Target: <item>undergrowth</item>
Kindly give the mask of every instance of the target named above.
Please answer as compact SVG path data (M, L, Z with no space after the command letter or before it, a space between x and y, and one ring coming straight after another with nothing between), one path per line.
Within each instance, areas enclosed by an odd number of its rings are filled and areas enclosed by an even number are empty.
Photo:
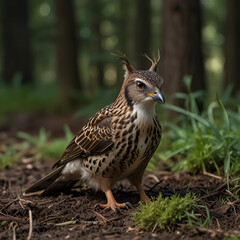
M16 147L15 147L12 145L7 148L1 153L0 154L0 169L4 169L12 166L13 163L21 161L20 160L20 156L18 155Z
M0 169L4 169L12 166L13 163L21 161L22 155L23 152L27 152L34 155L34 160L38 160L41 158L54 158L58 159L62 153L74 136L67 125L64 128L65 134L65 138L59 138L52 140L50 138L50 132L48 132L43 128L41 128L37 136L33 136L24 132L18 132L17 135L20 138L24 140L22 143L11 145L1 150L0 155Z
M156 200L155 200L150 204L144 204L140 203L139 211L133 214L133 219L136 225L139 230L151 230L153 231L169 229L182 220L187 218L191 213L191 211L197 207L197 197L189 193L184 196L186 197L181 197L176 194L170 197L163 198L162 194L160 193Z
M166 151L161 150L156 153L156 156L163 158L166 160L174 157L179 160L171 163L172 170L185 170L195 172L201 171L216 172L220 175L224 174L226 177L240 175L240 105L237 104L229 106L227 110L218 95L216 93L216 101L209 104L206 111L200 112L198 107L197 100L202 93L198 92L192 93L190 89L191 80L189 76L185 78L185 83L188 89L188 93L179 93L177 96L185 101L185 107L181 108L170 104L166 104L165 108L179 113L179 117L177 117L175 122L166 122L162 125L169 128L167 132L168 144ZM225 97L226 104L228 104L227 98Z
M18 73L14 77L12 83L8 85L0 81L0 121L4 121L5 116L10 113L35 112L41 111L44 112L50 112L55 106L59 100L59 91L56 86L52 86L28 85L21 85L22 74Z
M49 140L50 136L50 132L48 132L43 128L40 129L38 136L33 136L24 132L18 132L17 135L20 138L24 140L23 145L23 149L28 149L35 148L36 150L35 158L37 159L45 157L48 158L58 158L61 156L60 155L67 146L74 136L68 126L64 127L65 134L65 138L60 138L53 141Z

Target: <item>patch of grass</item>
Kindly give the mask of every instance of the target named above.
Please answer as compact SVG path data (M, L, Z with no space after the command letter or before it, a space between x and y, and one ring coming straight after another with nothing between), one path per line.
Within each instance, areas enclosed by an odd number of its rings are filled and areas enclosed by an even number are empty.
M50 140L50 132L47 132L44 128L40 129L38 136L32 136L24 132L18 132L17 135L20 138L24 140L22 143L12 145L3 150L0 154L0 169L3 169L11 167L13 163L21 161L21 155L22 151L27 152L34 154L34 158L37 160L41 158L59 158L62 153L74 136L67 125L64 128L65 133L65 137L52 140Z
M162 194L160 193L156 200L155 200L150 204L144 204L140 203L140 207L139 212L135 212L133 215L133 219L137 228L143 230L153 230L151 231L169 229L182 220L187 218L191 210L197 207L197 197L188 193L185 197L181 197L176 194L170 197L163 198Z
M229 202L231 202L231 200L227 197L226 196L224 197L220 195L221 196L217 197L217 201L222 205L224 205L228 203Z
M25 140L23 144L24 148L27 149L36 148L36 153L35 158L37 159L45 157L48 158L59 158L61 153L62 153L74 136L67 125L64 128L65 134L65 138L56 139L53 141L49 141L50 133L48 132L43 128L40 129L38 136L32 136L24 132L19 132L18 131L17 136L22 139Z
M17 149L13 146L8 147L3 153L0 153L0 169L4 169L12 166L13 163L21 161L20 160L20 158L17 152Z
M177 96L185 100L185 108L181 108L173 105L167 104L165 105L166 109L174 111L180 114L176 122L172 123L166 122L163 124L169 128L167 134L169 143L167 152L166 150L163 158L168 159L174 157L179 159L178 163L175 161L172 165L173 170L186 170L194 172L203 171L211 172L216 171L219 175L223 173L228 177L231 176L236 176L240 174L240 107L232 109L228 111L217 94L216 95L216 101L210 103L206 111L200 112L197 105L197 98L201 95L199 92L191 93L189 83L190 85L190 79L185 80L189 90L188 94L181 93ZM158 153L162 155L162 151Z
M211 225L212 221L208 207L203 205L197 205L198 210L200 208L204 208L206 211L206 217L204 219L196 216L193 210L190 214L189 212L187 213L188 223L189 226L193 227L197 226L202 227L209 227Z

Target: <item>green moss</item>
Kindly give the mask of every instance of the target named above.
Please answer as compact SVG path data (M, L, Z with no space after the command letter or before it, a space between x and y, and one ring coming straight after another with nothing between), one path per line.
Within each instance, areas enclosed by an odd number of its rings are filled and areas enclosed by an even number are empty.
M235 235L228 237L224 237L223 240L240 240L240 236L236 235Z
M196 207L197 197L188 193L185 197L181 197L176 194L170 197L163 198L162 194L160 193L157 199L150 204L144 204L140 203L140 211L133 214L133 219L135 223L137 228L143 230L160 230L169 229L177 223L183 219L187 217L188 212Z

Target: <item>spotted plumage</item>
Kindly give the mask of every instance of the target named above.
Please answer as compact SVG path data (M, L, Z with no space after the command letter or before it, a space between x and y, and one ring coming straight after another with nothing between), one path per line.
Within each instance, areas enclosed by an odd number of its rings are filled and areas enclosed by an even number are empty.
M63 191L72 187L79 180L84 181L91 187L97 189L101 189L105 192L107 199L107 204L100 205L101 207L114 209L117 207L126 207L126 203L118 204L113 196L111 190L115 183L120 180L126 178L136 187L140 194L140 198L142 202L151 202L141 187L141 182L142 176L148 163L158 146L161 138L161 127L155 112L155 101L164 103L164 99L161 93L162 79L155 71L161 56L152 60L146 55L152 64L149 70L135 70L130 64L125 55L121 57L124 63L125 77L121 90L115 102L104 108L94 115L70 143L60 158L53 167L56 169L48 175L26 190L26 193L44 190L42 194L50 194Z

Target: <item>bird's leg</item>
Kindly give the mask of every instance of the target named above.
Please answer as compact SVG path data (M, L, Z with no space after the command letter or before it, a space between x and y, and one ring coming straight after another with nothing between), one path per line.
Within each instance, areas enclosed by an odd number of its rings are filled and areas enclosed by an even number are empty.
M151 203L151 201L144 191L141 185L141 183L137 183L136 185L135 183L135 186L137 190L139 193L141 202L144 203Z
M144 191L141 185L142 179L143 174L144 170L140 172L139 172L136 174L132 175L128 178L130 182L134 185L139 193L141 202L144 203L151 203L151 201Z
M116 211L116 208L128 208L128 204L126 203L117 203L117 202L114 197L111 190L109 189L105 191L105 194L107 198L107 204L102 204L98 205L102 208L107 209L113 209L111 210Z

